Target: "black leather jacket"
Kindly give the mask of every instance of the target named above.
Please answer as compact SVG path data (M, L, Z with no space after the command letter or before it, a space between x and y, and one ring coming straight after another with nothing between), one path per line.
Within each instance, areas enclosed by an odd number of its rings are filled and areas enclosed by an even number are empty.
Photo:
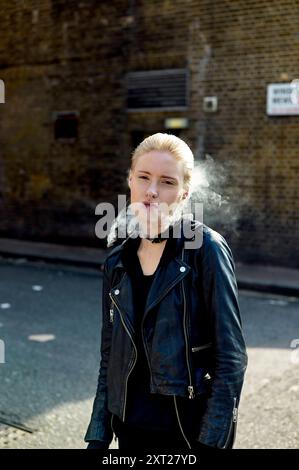
M181 222L181 234L175 243L175 252L166 266L159 266L148 296L142 323L143 340L150 370L150 391L154 393L185 397L193 399L207 392L205 411L198 423L198 441L203 444L219 448L232 447L235 437L238 406L247 363L247 356L242 327L232 253L225 240L220 234L208 227L197 222L193 226L193 230L201 230L203 241L201 247L194 249L186 249L183 222ZM117 415L121 420L125 421L128 378L136 362L137 350L134 341L134 308L131 282L123 264L121 254L126 241L112 249L105 261L103 277L102 307L101 360L98 381L98 385L91 418L84 441L98 440L106 442L107 449L113 437L112 415Z

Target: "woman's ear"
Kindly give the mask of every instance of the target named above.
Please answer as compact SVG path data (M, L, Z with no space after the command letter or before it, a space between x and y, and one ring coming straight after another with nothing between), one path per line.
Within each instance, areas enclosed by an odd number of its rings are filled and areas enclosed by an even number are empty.
M131 171L130 171L127 178L128 185L131 190L131 184L132 176Z

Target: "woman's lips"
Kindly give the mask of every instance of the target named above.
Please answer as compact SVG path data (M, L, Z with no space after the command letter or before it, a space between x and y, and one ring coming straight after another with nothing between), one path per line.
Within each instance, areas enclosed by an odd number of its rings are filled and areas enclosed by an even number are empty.
M143 203L147 210L157 209L159 205L158 203L147 203L145 202Z

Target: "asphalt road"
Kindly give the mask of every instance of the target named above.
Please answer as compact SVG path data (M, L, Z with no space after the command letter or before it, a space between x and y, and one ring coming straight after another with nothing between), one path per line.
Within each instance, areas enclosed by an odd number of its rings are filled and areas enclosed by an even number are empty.
M0 259L0 448L86 448L83 439L89 420L96 387L99 361L100 318L101 300L101 274L96 270L56 265L52 266L41 262L28 262L22 259L12 260ZM249 362L240 405L236 448L299 448L299 381L299 299L241 291L240 303L249 358ZM298 339L298 349L291 348L291 341ZM113 441L112 448L118 444Z

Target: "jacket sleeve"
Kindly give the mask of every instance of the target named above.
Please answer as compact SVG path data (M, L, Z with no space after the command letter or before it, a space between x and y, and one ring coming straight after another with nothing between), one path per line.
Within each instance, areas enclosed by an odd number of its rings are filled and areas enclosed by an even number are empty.
M100 367L98 377L98 382L91 418L84 440L86 441L94 441L96 440L105 442L108 449L113 437L113 434L111 426L111 419L112 415L107 406L107 368L110 350L112 331L112 325L109 318L109 310L110 306L109 293L110 285L107 273L107 260L104 265L102 291L102 318L101 341L101 356Z
M207 314L211 316L213 352L213 366L211 376L211 386L206 405L205 411L202 418L197 439L200 443L217 448L232 448L234 442L237 422L237 412L248 359L242 329L242 324L238 301L238 292L233 257L231 251L224 238L217 232L211 231L203 245L202 269L204 298Z

